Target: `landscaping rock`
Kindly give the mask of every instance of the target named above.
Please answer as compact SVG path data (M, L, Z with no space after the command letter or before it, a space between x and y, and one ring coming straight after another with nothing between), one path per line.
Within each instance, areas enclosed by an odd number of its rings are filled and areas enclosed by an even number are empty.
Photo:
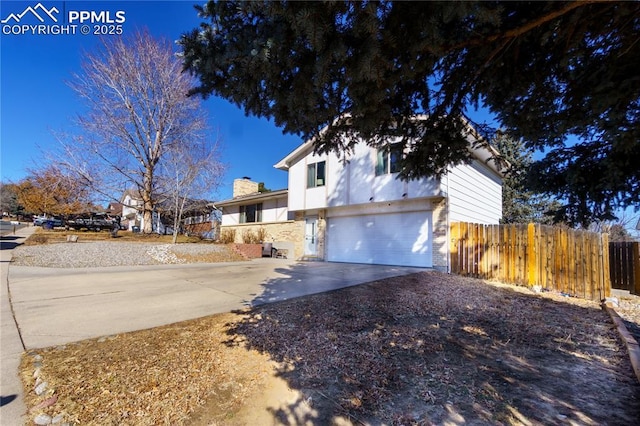
M30 410L31 412L35 412L48 407L56 403L57 401L57 396L53 396L51 397L46 399L41 402Z
M37 396L38 395L39 396L44 394L46 392L48 384L47 382L42 382L37 385L34 390Z
M52 417L48 415L44 414L38 414L34 419L34 423L37 425L48 425L52 423Z

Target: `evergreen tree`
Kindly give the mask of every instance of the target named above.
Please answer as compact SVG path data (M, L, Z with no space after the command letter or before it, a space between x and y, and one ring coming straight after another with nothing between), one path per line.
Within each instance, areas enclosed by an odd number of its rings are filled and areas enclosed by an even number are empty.
M431 2L276 2L212 1L197 9L206 22L181 38L185 68L199 76L200 84L193 93L220 96L242 107L246 113L270 118L286 132L314 139L317 152L344 152L352 148L353 138L346 137L357 133L375 147L399 137L418 141L403 161L401 177L439 176L448 166L469 160L464 121L458 118L471 106L485 105L514 137L523 139L528 148L544 150L546 156L531 166L529 185L567 201L563 211L569 221L587 224L594 218L609 219L617 208L640 203L640 80L636 65L640 62L640 3L588 1L573 2L510 2L488 1ZM429 115L423 122L408 118L420 112ZM567 143L569 134L575 136L577 143Z
M557 214L561 209L561 203L539 193L535 193L527 187L527 173L533 162L533 154L531 150L527 149L523 141L511 137L499 131L496 137L492 140L492 144L501 154L509 164L502 185L503 212L502 223L532 223L553 224Z
M12 216L16 216L24 214L24 207L19 203L18 198L18 185L11 183L6 183L0 182L0 209L3 214L6 213Z
M258 192L260 193L264 193L271 192L272 190L265 187L265 186L264 182L260 182L258 185Z

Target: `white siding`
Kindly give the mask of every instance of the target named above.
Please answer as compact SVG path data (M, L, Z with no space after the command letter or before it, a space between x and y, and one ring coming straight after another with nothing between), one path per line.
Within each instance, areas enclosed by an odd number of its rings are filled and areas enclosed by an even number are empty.
M305 206L306 176L306 162L304 158L291 166L288 171L288 184L289 204L289 208L291 211L304 210Z
M486 166L474 160L472 164L456 166L443 179L443 187L448 194L449 210L449 222L461 221L488 224L497 224L502 216L502 192L501 179Z
M491 224L498 223L502 215L502 181L500 176L480 161L475 160L472 164L455 167L442 179L422 179L405 182L397 179L397 174L376 175L377 151L361 140L347 159L341 159L335 154L317 156L311 152L307 142L275 166L289 171L289 211L315 215L324 210L326 221L324 250L326 259L336 261L426 266L446 264L447 237L448 221L466 221ZM325 187L307 188L307 165L326 160ZM478 152L479 158L490 158L491 152ZM434 260L433 249L438 250ZM442 202L444 196L448 204Z
M339 160L338 156L332 154L328 156L327 161L327 206L330 207L343 206L348 205L349 201L347 188L349 187L350 175L350 164Z
M348 177L349 175L349 186L343 189L347 198L347 204L352 205L365 203L369 203L370 198L373 197L373 182L375 175L375 164L374 159L371 153L371 149L362 142L356 146L354 154L349 160Z
M298 161L289 168L289 207L291 211L308 210L364 204L375 202L387 202L407 199L431 197L439 195L439 182L435 179L423 179L406 182L398 179L398 174L386 174L379 176L375 176L376 156L376 150L363 143L357 144L354 151L346 162L334 154L318 156L311 153ZM307 188L307 165L319 161L326 161L326 186L317 188Z
M330 177L331 169L330 165L326 155L319 156L312 153L292 165L289 170L288 184L289 196L289 210L293 211L298 210L305 210L323 208L327 206L327 181L332 180ZM320 162L324 161L327 163L325 167L325 185L312 188L307 188L307 166L311 164Z
M240 205L244 205L262 203L262 222L283 222L288 220L288 216L287 197L280 197L275 199L259 200L248 200L243 203L232 205L223 206L223 211L221 225L226 226L236 225L240 224Z
M422 179L409 181L407 184L407 193L408 198L432 197L441 195L440 192L440 187L439 180L434 178L424 178Z
M224 206L223 209L221 224L223 226L235 225L239 224L239 206L235 205L236 206Z

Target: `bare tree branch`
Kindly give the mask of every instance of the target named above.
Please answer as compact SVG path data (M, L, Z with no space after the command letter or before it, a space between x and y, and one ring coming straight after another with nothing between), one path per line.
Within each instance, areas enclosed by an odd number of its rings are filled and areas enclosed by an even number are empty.
M87 109L76 121L81 132L72 138L64 140L59 162L90 183L94 191L118 198L125 189L136 188L142 198L143 232L152 232L152 213L163 197L161 188L166 188L166 169L162 163L175 157L175 153L188 154L188 150L199 147L195 141L204 140L207 130L207 118L198 98L186 96L195 83L190 75L182 72L182 64L174 54L172 43L155 39L147 32L141 32L127 38L105 38L97 51L87 53L81 70L69 84L84 102Z

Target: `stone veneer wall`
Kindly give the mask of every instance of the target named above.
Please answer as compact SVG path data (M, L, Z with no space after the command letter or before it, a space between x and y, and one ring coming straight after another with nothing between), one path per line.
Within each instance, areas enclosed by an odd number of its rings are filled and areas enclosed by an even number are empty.
M235 243L243 243L242 236L243 232L249 230L256 234L262 227L266 232L266 242L288 242L293 244L294 248L294 253L289 253L289 259L300 259L304 252L304 217L301 222L296 214L296 220L284 222L275 222L253 223L228 226L222 226L221 232L225 230L235 230L236 233L235 238Z
M317 255L318 259L325 259L325 249L326 227L326 212L323 210L318 213L317 232L318 239L317 248Z
M432 204L433 211L432 212L433 228L432 259L433 267L438 270L445 271L447 270L448 260L448 242L447 237L448 233L447 224L447 219L446 198L439 201L433 201Z

